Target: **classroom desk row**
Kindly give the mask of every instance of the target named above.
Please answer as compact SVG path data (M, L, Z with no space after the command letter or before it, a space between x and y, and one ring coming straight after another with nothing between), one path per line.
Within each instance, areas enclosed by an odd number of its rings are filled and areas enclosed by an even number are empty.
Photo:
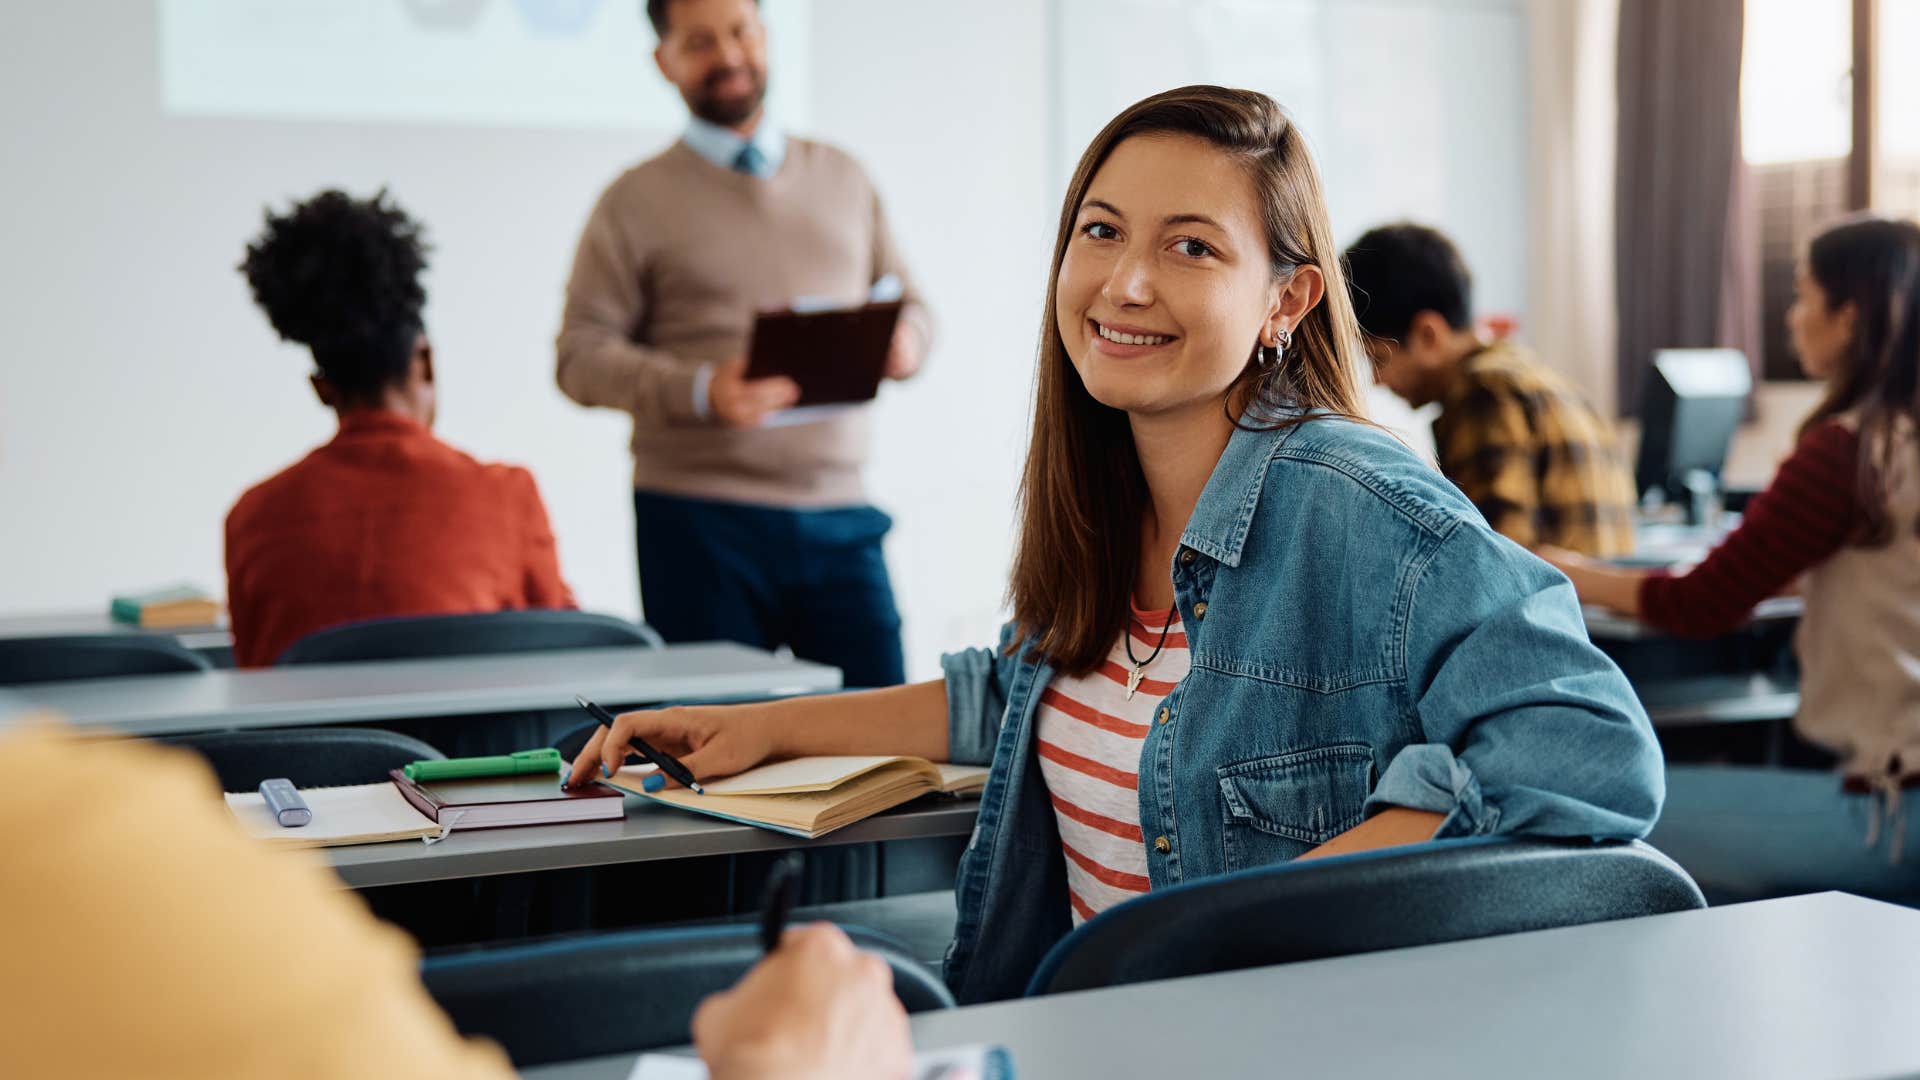
M1920 1040L1912 1035L1912 1011L1920 996L1920 912L1836 893L1814 895L926 1013L912 1018L915 1045L927 1049L984 1043L1008 1046L1018 1075L1063 1080L1150 1076L1239 1077L1272 1076L1335 1077L1418 1076L1423 1078L1680 1076L1753 1080L1920 1075ZM528 1080L623 1080L633 1068L632 1054L530 1068Z
M322 850L346 886L356 888L629 863L915 839L969 836L975 826L979 799L925 798L850 825L813 841L670 808L629 795L622 820L463 831L457 830L435 843L412 841L332 847Z
M169 638L183 647L200 654L217 668L233 668L232 634L224 624L207 626L164 629L141 628L114 620L106 612L72 612L0 617L0 640L62 636L88 636L108 634L138 634Z
M44 636L110 634L147 634L168 637L187 648L211 655L231 648L232 636L228 629L221 625L172 629L144 629L116 621L103 613L67 612L49 614L0 617L0 640ZM1590 636L1596 639L1631 640L1659 636L1659 632L1631 618L1598 607L1585 607L1583 614ZM1756 618L1797 617L1801 608L1799 598L1783 597L1768 601L1756 611Z
M671 700L739 700L838 690L837 670L724 642L650 649L587 649L500 656L445 658L132 677L16 687L14 693L34 705L59 710L80 726L151 736L220 729L359 723L569 707L576 692L610 704L632 705ZM1635 684L1657 727L1788 718L1798 706L1797 685L1763 673L1711 673Z
M651 648L622 647L202 672L21 685L9 689L28 705L57 710L79 727L150 736L214 730L381 722L575 707L575 694L620 706L684 700L715 701L752 699L836 690L842 685L838 669L730 643L704 643Z

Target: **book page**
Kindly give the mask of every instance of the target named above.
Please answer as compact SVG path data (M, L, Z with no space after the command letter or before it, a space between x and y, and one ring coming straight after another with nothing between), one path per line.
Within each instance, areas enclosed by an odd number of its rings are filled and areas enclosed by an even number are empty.
M243 830L257 839L281 846L314 847L435 837L442 833L441 827L418 812L392 784L384 781L376 784L300 789L300 795L312 811L313 819L307 826L281 828L258 793L225 793L226 804Z
M934 767L938 771L940 778L940 790L950 794L975 794L983 789L990 771L987 767L958 765L949 763L936 763Z
M811 761L856 761L872 765L855 771L850 778L828 788L768 791L760 788L745 794L718 790L719 784L708 785L705 795L674 786L649 794L641 785L646 773L630 768L617 773L607 783L639 795L646 799L745 824L753 824L812 838L937 789L938 773L928 762L914 757L815 759ZM839 775L846 766L830 765L818 771L824 776ZM740 777L751 778L765 770L755 770Z
M799 758L758 767L728 778L703 784L707 793L733 795L790 794L831 790L856 777L895 762L919 762L921 759L892 756L818 756Z

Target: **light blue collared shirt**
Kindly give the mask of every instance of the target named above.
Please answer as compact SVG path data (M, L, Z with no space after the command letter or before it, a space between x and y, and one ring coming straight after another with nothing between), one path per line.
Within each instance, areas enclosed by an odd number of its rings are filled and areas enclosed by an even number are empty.
M699 155L720 168L730 171L743 148L750 144L758 151L761 160L751 174L762 180L769 179L777 173L784 159L786 148L786 135L768 118L763 118L750 140L729 129L692 116L684 135L685 143Z

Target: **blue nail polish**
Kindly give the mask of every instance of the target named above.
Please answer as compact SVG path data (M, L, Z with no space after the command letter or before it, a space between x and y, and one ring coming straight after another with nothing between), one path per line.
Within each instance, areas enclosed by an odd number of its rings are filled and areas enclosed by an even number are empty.
M646 775L642 782L642 789L649 793L657 792L665 786L665 778L657 773Z
M603 762L602 767L603 778L610 779L611 775L611 770L609 766Z

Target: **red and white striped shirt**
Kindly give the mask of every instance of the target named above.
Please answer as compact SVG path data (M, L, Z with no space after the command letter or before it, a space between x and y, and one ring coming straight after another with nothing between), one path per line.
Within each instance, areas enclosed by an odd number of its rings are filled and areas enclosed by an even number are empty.
M1037 736L1040 766L1055 812L1063 847L1074 926L1113 905L1149 890L1147 852L1139 817L1138 772L1144 741L1164 699L1189 670L1188 644L1178 614L1134 610L1129 625L1133 655L1145 660L1165 634L1165 645L1147 668L1134 696L1127 700L1127 678L1133 667L1124 640L1117 641L1102 666L1086 677L1055 679L1044 692L1039 706Z

